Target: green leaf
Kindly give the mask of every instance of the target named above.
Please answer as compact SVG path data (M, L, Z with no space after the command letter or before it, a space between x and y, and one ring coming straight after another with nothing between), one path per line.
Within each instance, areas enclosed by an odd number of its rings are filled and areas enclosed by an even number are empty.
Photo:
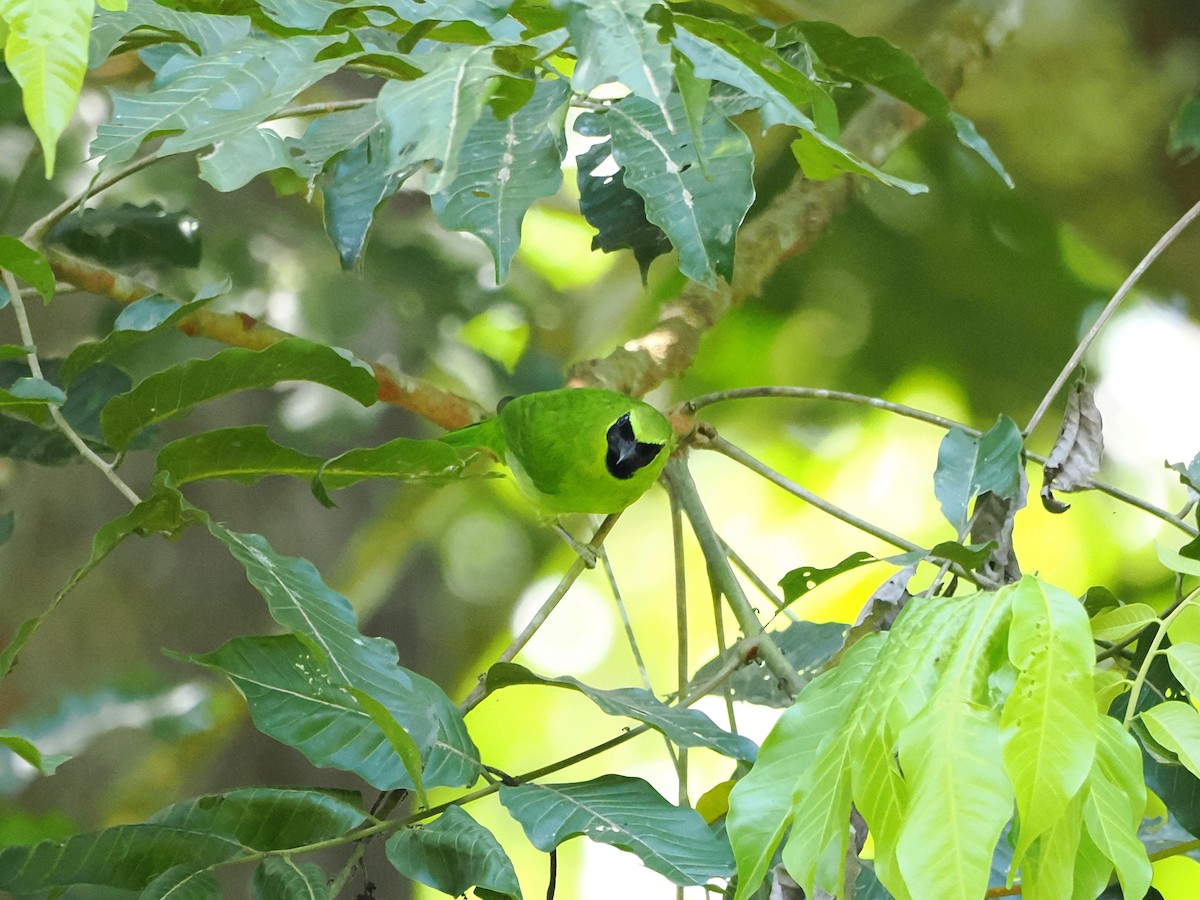
M0 654L0 680L9 673L20 651L62 599L124 539L133 534L144 536L153 533L175 534L188 523L188 517L183 509L181 496L172 489L165 489L161 482L156 482L153 493L130 511L102 526L94 536L90 559L75 572L55 597L45 612L22 623L13 638Z
M405 770L412 782L418 804L422 807L429 807L429 802L424 787L422 774L423 758L422 749L407 732L391 711L367 692L351 685L349 691L379 730L384 734L396 755L402 760Z
M1167 150L1171 156L1179 158L1178 162L1185 163L1195 158L1200 152L1200 97L1193 95L1185 100L1172 122L1168 133Z
M371 369L345 351L297 338L289 338L259 350L229 348L208 359L191 360L147 377L132 390L112 399L101 415L101 426L111 446L123 450L141 430L206 401L240 390L267 387L287 380L304 380L326 385L344 393L366 406L374 402L378 386Z
M1053 827L1035 840L1025 855L1021 865L1021 900L1061 900L1072 897L1075 886L1075 869L1083 826L1083 797L1086 789L1072 798Z
M848 709L886 639L885 635L872 635L852 647L838 666L816 678L801 691L794 705L782 715L764 741L752 770L735 785L730 795L727 829L737 862L738 881L737 900L744 900L754 894L765 878L775 852L794 814L792 798L798 782L812 769L822 745L830 742L842 728ZM820 806L813 806L813 814L820 811Z
M344 65L344 58L317 60L318 54L341 39L335 36L301 36L283 40L249 37L226 46L212 54L199 57L187 65L173 67L165 77L161 73L150 92L135 94L114 91L112 120L100 126L91 147L92 156L102 156L101 172L130 159L148 137L170 134L154 155L163 156L199 149L253 128L281 109L307 87Z
M497 77L503 72L492 62L491 47L458 48L437 56L432 67L421 77L412 81L390 81L380 90L377 100L379 119L386 125L388 145L388 174L399 174L404 179L422 163L433 163L435 173L422 187L430 195L447 189L457 175L460 151L471 127L479 119Z
M782 589L785 603L791 603L835 576L879 560L865 551L857 551L831 567L822 569L806 566L791 570L780 579L779 584Z
M1159 561L1167 568L1178 573L1189 575L1200 575L1200 560L1190 558L1179 551L1168 548L1156 542L1156 550ZM1185 549L1190 545L1185 545L1181 549Z
M126 374L106 364L92 366L70 386L70 393L59 409L74 430L94 449L104 450L108 449L100 432L99 421L100 410L116 395L129 389L131 381ZM42 429L26 421L3 416L0 420L0 454L48 465L55 465L79 459L79 452L58 429ZM59 378L59 367L56 360L42 360L42 370L52 384Z
M648 691L638 688L603 690L591 687L570 676L551 678L540 676L517 664L501 662L493 665L488 671L485 683L488 693L514 685L541 685L562 687L575 690L587 697L608 715L628 717L652 726L680 747L706 747L733 759L752 762L758 749L753 742L743 736L732 734L719 727L706 715L698 710L664 704Z
M978 437L973 437L961 429L951 428L939 447L937 468L934 474L934 490L944 514L961 536L968 522L967 510L971 500L988 490L1004 499L1015 499L1020 487L1022 441L1020 430L1010 418L1002 415L991 429Z
M429 752L423 777L426 786L470 785L478 777L479 755L468 734L460 711L438 686L427 679L399 666L396 647L389 639L364 637L357 629L356 618L348 601L324 584L315 568L306 560L281 556L259 535L234 533L209 519L208 528L245 568L248 580L263 596L275 621L299 635L335 690L357 687L382 704L419 745L436 728L438 744ZM381 732L367 714L366 719L381 762L371 761L372 766L388 764L372 783L381 790L414 785L399 764L387 735ZM367 760L368 754L356 750L350 761ZM277 647L262 651L261 639L253 650L280 654ZM299 650L288 647L285 654L299 655ZM314 676L314 689L325 688ZM303 732L303 722L290 723Z
M209 303L214 298L205 298L185 305L155 294L136 301L121 311L114 323L113 330L101 340L79 344L64 360L60 372L64 384L70 388L82 371L100 362L126 363L136 350L166 334L173 333L186 318Z
M377 789L388 790L420 783L421 756L428 756L437 736L437 722L410 699L404 725L411 744L403 755L397 752L397 743L405 747L403 740L393 741L351 687L337 677L328 665L294 634L235 638L209 654L182 657L224 674L245 697L256 727L264 734L303 753L314 765L352 772Z
M387 841L386 850L389 861L403 875L451 896L465 896L468 889L474 888L476 896L490 898L506 897L521 900L521 891L513 865L495 837L459 806L451 806L431 824L408 828L398 832Z
M672 100L673 68L670 45L659 41L657 25L647 20L647 14L654 4L653 0L556 0L555 6L567 12L567 27L573 42L578 60L571 76L571 88L585 96L601 85L613 81L621 82L635 95L655 104L673 131L686 120L675 113L683 111Z
M62 244L73 253L95 259L109 268L130 265L196 268L200 263L201 243L198 220L186 212L167 212L156 200L140 206L130 203L85 209L62 220L50 232L48 239Z
M225 428L186 437L167 444L160 450L156 460L157 470L169 473L174 483L179 486L202 479L225 478L249 485L268 475L285 475L303 478L312 478L324 462L320 457L308 455L276 443L270 439L265 426L253 425Z
M43 755L34 743L25 738L6 730L0 730L0 743L35 769L41 774L46 776L53 775L57 767L71 758L70 754L59 754Z
M605 112L612 136L612 153L623 171L624 183L645 199L647 218L664 231L679 254L680 272L703 284L715 284L714 272L729 281L733 276L735 234L755 196L752 177L753 151L746 136L713 105L702 127L703 144L710 152L702 168L689 130L672 133L659 108L633 95L616 102ZM677 121L685 120L682 100L673 95L670 106Z
M187 865L177 865L161 873L149 883L138 899L165 898L172 900L221 900L221 890L213 872L203 871L195 871Z
M999 592L1011 596L1012 610L1008 647L1009 660L1017 669L1017 678L1001 714L1000 725L1004 732L1003 753L1005 766L1015 794L1020 824L1013 865L1017 865L1035 838L1050 830L1061 816L1069 800L1079 791L1091 770L1096 748L1096 710L1092 676L1095 660L1090 627L1083 606L1069 593L1028 575Z
M17 238L0 234L0 268L9 271L35 288L42 297L45 303L49 303L55 292L55 276L49 265L40 253L30 248Z
M605 117L596 113L584 112L575 120L575 130L583 136L607 138L576 157L577 185L580 195L580 212L598 233L593 237L591 247L607 253L627 248L632 250L645 284L649 267L653 260L671 250L671 244L663 230L648 220L644 198L625 184L623 172L612 161L612 173L606 164L612 157L612 144ZM607 173L597 175L597 170Z
M432 207L443 228L466 231L480 238L490 248L495 262L497 283L503 281L519 244L523 217L535 200L556 194L562 182L562 162L566 147L564 128L569 89L563 80L538 81L531 100L513 114L498 121L494 115L481 115L465 136L455 179L432 198Z
M1145 786L1142 779L1141 753L1135 741L1113 719L1102 717L1096 764L1090 779L1090 790L1084 802L1084 816L1088 835L1099 851L1115 866L1126 900L1145 897L1152 877L1151 865L1145 848L1139 839L1138 828L1145 805Z
M1166 701L1141 713L1139 717L1155 740L1165 748L1176 754L1180 762L1194 775L1200 778L1200 715L1191 704L1181 701Z
M1200 697L1200 646L1192 643L1178 643L1168 648L1165 652L1172 672L1191 697Z
M50 180L54 172L57 142L75 110L87 65L88 37L94 3L88 0L0 0L0 17L8 26L7 40L3 47L5 66L21 87L26 118L40 142L45 159L45 177Z
M368 134L366 138L336 157L318 180L324 201L323 212L325 228L338 253L343 268L349 271L363 254L375 211L384 200L395 192L403 181L417 169L415 163L400 173L392 170L393 157L388 147L389 133L381 126Z
M297 862L292 856L265 858L256 870L251 885L253 900L279 900L284 897L290 900L329 900L330 894L325 873L317 864Z
M814 50L822 65L829 73L872 86L908 104L935 121L950 125L961 142L981 156L1009 187L1014 187L1011 178L984 139L979 136L970 120L952 111L945 95L932 84L912 57L881 38L872 36L862 37L852 35L831 22L813 21L798 21L781 28L775 39L775 45L781 47L798 38Z
M128 11L103 10L97 13L90 35L89 58L91 67L100 66L128 33L145 25L163 40L181 41L191 47L198 55L208 56L218 52L228 45L247 37L250 31L251 22L248 16L213 15L167 8L151 0L130 0ZM144 32L139 34L139 41L149 40Z
M697 76L716 80L737 88L756 100L753 106L761 106L765 125L785 123L798 127L805 136L793 149L809 177L828 177L841 172L862 174L910 193L925 192L927 187L888 175L853 154L819 129L812 119L802 111L813 99L813 84L807 77L772 50L753 40L740 29L717 21L676 13L673 17L676 27L672 40L675 47L692 62Z
M386 478L405 481L442 482L454 479L465 467L465 463L454 449L441 441L397 438L375 448L360 448L349 451L323 463L314 475L313 490L322 503L327 501L326 489L339 490L367 479Z
M23 377L13 382L8 389L0 389L0 413L22 417L38 424L44 423L49 416L51 406L60 406L66 401L66 396L61 389L41 378Z
M1106 608L1091 619L1091 628L1093 639L1112 642L1119 642L1135 634L1158 619L1154 608L1142 603Z
M734 869L729 846L710 831L696 811L671 805L644 780L617 775L605 775L588 782L560 784L530 784L500 788L500 802L521 825L533 846L546 853L579 834L637 855L645 865L678 885L700 885L714 877L728 877Z

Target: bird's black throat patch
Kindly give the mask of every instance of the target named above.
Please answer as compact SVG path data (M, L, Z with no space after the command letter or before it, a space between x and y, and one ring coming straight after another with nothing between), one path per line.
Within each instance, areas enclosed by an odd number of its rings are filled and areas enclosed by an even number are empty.
M629 414L625 413L607 430L607 445L606 466L609 472L617 479L626 480L632 477L636 472L652 462L663 448L663 444L649 443L638 441L634 433Z

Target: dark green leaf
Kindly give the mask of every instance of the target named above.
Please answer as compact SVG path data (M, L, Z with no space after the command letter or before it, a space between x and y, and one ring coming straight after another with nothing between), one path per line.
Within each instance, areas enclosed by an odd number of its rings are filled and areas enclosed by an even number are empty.
M632 250L645 283L649 267L655 258L670 251L671 245L662 229L648 220L644 198L625 184L623 173L612 159L611 139L593 146L577 157L577 183L580 194L580 212L598 232L592 239L592 250L599 249L606 253L628 248ZM597 131L608 135L604 117L586 111L576 121L576 130L593 136ZM593 174L602 167L615 170L605 174Z
M0 234L0 269L9 271L35 288L47 304L54 296L56 279L53 272L43 256L23 243L17 238Z
M444 191L434 195L431 203L442 227L466 231L479 237L490 248L495 262L497 283L503 281L519 244L523 217L535 200L555 194L562 183L562 161L566 148L564 126L569 89L563 80L539 81L529 102L511 116L499 120L493 115L482 115L467 133L459 158L457 175Z
M460 711L436 684L399 666L396 647L389 639L364 637L357 628L355 615L348 601L325 585L316 569L306 560L278 555L261 536L235 533L209 520L208 528L244 567L249 581L265 597L273 619L302 638L336 690L355 686L380 702L418 744L435 728L438 742L428 756L424 777L426 786L465 785L473 783L479 772L478 753L468 734ZM374 786L384 789L412 785L386 736L372 723L371 728L378 737L380 752L390 756L391 765Z
M17 378L7 389L0 388L0 413L17 416L38 424L44 424L50 415L50 407L57 407L65 402L66 396L60 388L41 378L29 377Z
M213 872L201 871L197 872L189 865L176 865L158 875L145 887L138 900L158 900L163 897L172 900L221 900L221 890Z
M1170 155L1178 158L1179 163L1187 163L1200 154L1200 97L1192 96L1185 100L1170 127L1167 143L1167 150Z
M343 268L351 269L363 253L376 208L391 195L415 169L415 165L402 172L393 172L388 147L388 134L379 126L362 141L335 158L318 181L322 193L325 228L338 253Z
M263 861L255 872L251 887L253 900L329 900L329 889L325 873L317 864L297 862L295 858L289 857L269 857Z
M386 478L402 480L445 481L452 479L464 468L464 462L453 448L441 441L397 438L375 448L361 448L349 451L323 463L315 477L323 489L339 490L367 479Z
M143 206L127 203L114 207L85 208L79 213L63 219L49 234L48 238L62 244L74 253L95 259L107 266L140 265L194 268L199 265L201 250L198 221L188 213L169 213L156 201Z
M1005 499L1014 499L1020 488L1022 439L1019 427L1006 416L1001 416L994 427L976 438L957 428L951 429L939 447L937 468L934 474L934 490L944 514L960 535L964 532L968 519L967 510L971 500L988 490Z
M506 897L519 900L522 895L513 865L495 837L460 807L451 806L431 824L404 829L391 837L386 846L388 860L406 877L452 896L465 896L468 889L474 888L477 897L490 898Z
M664 231L679 254L679 269L688 277L705 284L715 284L714 273L732 280L735 235L755 195L752 180L753 152L746 136L715 107L710 107L702 128L702 145L710 151L702 167L689 129L672 134L658 107L638 97L624 97L605 112L612 136L612 153L623 171L624 182L646 200L646 217ZM670 104L674 119L683 122L687 118L680 98L674 94Z
M129 389L130 377L110 366L100 365L92 368L72 386L70 393L60 409L67 421L94 449L107 448L99 431L99 410L115 395ZM79 459L78 451L58 429L43 428L23 419L0 415L0 455L52 465ZM30 370L25 363L0 362L0 384L14 381ZM42 360L41 365L47 380L53 384L60 379L58 360Z
M677 745L684 747L706 747L734 759L752 762L757 752L755 744L743 736L732 734L719 727L705 714L697 710L664 704L645 689L637 688L603 690L591 687L570 676L551 678L540 676L517 664L502 662L493 665L488 671L485 682L488 693L513 685L541 685L563 687L575 690L587 697L608 715L628 717L649 725L662 733Z
M928 551L928 556L935 559L956 563L969 571L978 567L988 560L992 552L997 546L996 541L966 546L956 541L944 541L936 545Z
M783 591L785 603L790 603L801 597L821 584L840 574L857 568L863 565L878 561L876 557L864 551L857 551L832 567L821 569L805 566L790 571L781 578L779 583Z
M94 156L103 156L101 171L127 161L151 135L169 134L155 155L164 156L202 148L255 127L281 109L302 90L345 64L343 59L316 61L317 54L337 41L338 37L301 35L284 41L250 36L182 66L173 66L169 75L158 79L150 92L134 94L113 91L113 118L99 128L90 149Z
M523 828L532 844L546 853L572 837L584 835L597 842L609 844L637 855L645 865L678 885L700 885L715 877L728 877L733 871L732 853L726 841L717 839L694 810L672 806L644 780L616 775L606 775L588 782L557 784L531 784L500 788L500 801Z
M102 429L111 446L122 450L143 429L208 400L244 389L268 387L283 381L302 380L323 384L346 394L365 406L374 402L378 387L371 368L344 351L298 338L289 338L260 350L229 348L208 359L192 360L149 376L130 391L112 399L101 415Z

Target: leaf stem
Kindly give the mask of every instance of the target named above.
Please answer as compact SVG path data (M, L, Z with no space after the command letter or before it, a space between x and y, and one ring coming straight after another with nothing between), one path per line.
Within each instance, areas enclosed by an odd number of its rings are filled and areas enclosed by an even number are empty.
M1179 235L1200 213L1200 200L1188 210L1167 230L1134 268L1117 290L1081 340L1070 358L1040 403L1023 432L1027 436L1033 432L1088 350L1112 315L1151 264L1174 242Z
M1147 650L1144 660L1139 668L1132 687L1122 724L1127 731L1137 711L1137 704L1142 690L1148 676L1148 671L1154 660L1172 622L1200 596L1200 588L1196 588L1167 615L1160 622L1156 633Z

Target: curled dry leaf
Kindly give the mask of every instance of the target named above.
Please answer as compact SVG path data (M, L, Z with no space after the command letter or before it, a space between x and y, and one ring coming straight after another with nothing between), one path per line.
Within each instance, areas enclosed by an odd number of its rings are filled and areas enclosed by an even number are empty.
M982 587L997 588L1020 580L1022 574L1015 552L1012 539L1015 514L1025 506L1029 485L1023 467L1020 473L1020 486L1016 495L1009 499L992 492L986 492L977 498L974 510L970 539L973 544L995 542L997 546L986 561L975 570Z
M1082 380L1077 381L1069 397L1059 436L1044 466L1043 486L1040 492L1045 509L1053 513L1063 513L1070 507L1053 496L1052 490L1070 492L1091 488L1091 476L1098 471L1103 450L1102 419L1095 402L1092 387Z

